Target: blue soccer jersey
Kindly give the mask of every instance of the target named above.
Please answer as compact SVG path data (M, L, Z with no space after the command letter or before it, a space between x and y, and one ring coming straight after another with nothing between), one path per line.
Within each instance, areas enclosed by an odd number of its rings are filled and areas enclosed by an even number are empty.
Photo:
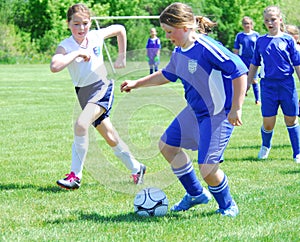
M182 80L185 92L185 98L196 114L197 117L215 115L225 110L226 114L230 111L232 100L233 91L232 90L232 80L248 72L247 68L240 58L234 54L218 42L206 35L199 35L199 37L189 49L183 49L177 46L173 51L170 62L168 64L162 71L163 75L169 80L174 82L178 79Z
M240 50L239 51L239 55L244 62L247 66L249 68L254 51L256 41L259 36L259 33L255 31L251 31L250 33L241 32L237 34L234 43L234 49Z
M147 56L152 60L156 56L158 52L161 47L160 39L156 37L157 38L150 38L148 39L146 47L147 51Z
M289 35L284 33L279 36L271 36L267 34L259 37L257 40L253 58L251 63L256 66L261 66L260 71L260 78L273 79L284 79L290 76L294 73L294 66L300 65L300 54L297 50L295 40Z

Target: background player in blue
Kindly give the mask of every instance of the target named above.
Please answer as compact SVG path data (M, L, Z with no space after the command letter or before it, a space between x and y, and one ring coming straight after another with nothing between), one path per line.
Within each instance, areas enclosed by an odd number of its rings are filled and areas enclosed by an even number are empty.
M250 17L246 16L242 18L242 24L244 31L237 34L234 43L234 48L233 52L241 57L241 58L248 68L249 68L254 51L255 43L258 37L259 37L259 33L253 30L254 25L253 21ZM256 74L253 79L252 84L255 100L255 102L258 106L260 103L260 91L258 81L258 75Z
M157 32L155 28L151 28L150 31L150 37L147 42L146 46L147 54L147 58L150 70L150 74L151 74L156 71L158 71L158 67L160 62L160 53L161 45L160 40L157 36Z
M115 68L125 67L126 63L126 32L124 27L120 25L112 25L102 29L89 31L91 26L91 18L89 9L84 4L75 4L68 9L67 16L68 26L72 33L70 37L62 41L57 48L56 52L52 58L50 68L52 72L58 72L67 67L73 82L79 102L83 110L76 121L74 128L74 141L72 147L72 158L71 171L66 178L58 180L57 184L63 188L70 189L77 189L80 187L83 167L88 149L88 130L90 125L93 124L97 130L103 137L113 150L115 155L120 158L126 167L131 171L134 183L141 183L145 172L146 167L138 162L132 155L126 145L119 137L110 120L109 115L113 100L114 82L107 79L107 74L103 59L102 47L105 38L117 36L119 56L114 64Z
M264 23L269 33L259 37L257 40L253 58L250 67L248 77L248 88L257 69L261 65L260 77L261 91L261 99L262 103L261 110L263 118L263 124L261 128L262 145L258 155L259 159L267 159L271 148L271 143L273 135L277 112L280 105L284 116L284 120L288 131L293 153L293 157L296 163L300 163L300 129L297 116L299 112L298 105L298 97L296 88L296 84L293 77L294 68L299 80L300 76L300 54L296 47L296 43L292 36L283 32L283 22L280 9L276 6L269 6L263 11Z
M247 68L240 58L222 45L205 34L207 30L212 22L200 16L194 16L192 10L188 5L181 3L174 3L167 7L160 15L160 23L168 39L176 46L173 52L169 63L164 69L134 81L124 81L121 85L121 91L128 92L132 89L142 87L160 85L176 81L180 79L183 85L187 102L187 107L183 109L173 121L162 136L159 145L161 153L170 164L173 172L177 177L186 191L184 198L172 207L170 211L182 211L187 210L196 205L208 203L213 195L219 206L217 212L225 216L236 216L239 211L236 203L231 196L227 177L218 164L223 161L223 154L231 136L234 126L242 126L241 113L247 85ZM183 149L198 150L198 161L201 174L208 186L209 192L201 185L194 170L192 162ZM197 30L204 34L198 34Z

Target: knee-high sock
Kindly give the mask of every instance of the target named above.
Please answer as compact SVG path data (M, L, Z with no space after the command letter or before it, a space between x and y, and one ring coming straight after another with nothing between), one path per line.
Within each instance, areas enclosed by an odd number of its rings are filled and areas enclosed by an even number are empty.
M86 136L76 136L74 137L74 141L72 147L72 158L71 171L73 171L77 177L82 178L82 172L84 163L88 149L88 135L84 135Z
M194 170L192 162L191 161L179 168L172 168L173 173L175 174L180 181L183 186L188 194L192 196L197 196L201 194L203 190L203 188L201 185L199 180L198 179Z
M256 101L260 101L260 93L259 84L257 83L253 83L252 86L254 94L255 100Z
M289 134L290 140L292 146L293 152L293 158L295 158L299 153L300 155L300 128L298 123L293 126L287 127L287 128Z
M217 202L219 206L219 208L224 209L228 208L231 204L232 200L228 183L227 177L224 173L224 177L222 182L217 186L208 186L209 191L211 192Z
M262 143L262 145L268 148L272 147L271 146L272 137L274 132L273 131L273 130L270 131L266 131L262 125L261 129Z
M126 145L120 142L117 146L113 147L112 148L114 152L114 153L124 164L132 173L133 174L135 174L140 171L140 164L133 156Z

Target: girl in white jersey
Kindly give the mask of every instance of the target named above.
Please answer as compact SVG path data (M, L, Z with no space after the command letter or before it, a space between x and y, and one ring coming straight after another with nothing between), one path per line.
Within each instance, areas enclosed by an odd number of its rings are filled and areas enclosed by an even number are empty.
M124 164L131 172L135 184L142 183L146 167L135 159L131 154L128 148L118 136L110 120L109 115L113 100L113 95L114 85L113 81L107 79L107 73L103 61L103 56L102 51L104 39L115 36L117 37L119 54L114 66L116 68L121 68L126 66L126 32L124 27L120 25L112 25L103 29L90 31L91 23L91 18L89 9L84 4L75 4L68 9L67 16L68 26L72 33L70 37L62 41L59 45L54 56L53 55L50 67L52 72L58 72L67 67L75 87L79 102L83 110L76 121L74 129L74 141L72 147L72 155L71 172L63 179L57 181L58 186L68 189L75 189L79 188L82 177L82 172L84 163L88 149L88 129L92 124L112 148L116 156L121 159Z
M296 163L300 163L300 129L298 121L299 108L298 107L298 97L296 88L296 84L293 77L294 69L300 80L300 52L297 50L296 43L292 36L283 32L284 28L280 9L276 6L269 6L263 11L264 23L269 33L261 36L257 39L253 58L250 67L248 77L248 88L253 77L260 66L261 104L262 102L261 110L263 118L263 124L261 128L262 145L258 154L258 159L267 159L270 152L278 108L280 106L284 115L284 120L288 131L293 153L293 158Z
M172 207L170 211L185 211L196 205L208 203L213 195L218 204L218 213L224 216L236 216L239 211L236 203L231 196L227 177L224 172L220 169L219 165L223 160L223 154L228 143L234 127L242 125L241 110L246 91L247 81L246 73L248 69L239 57L211 38L206 35L207 31L215 24L208 19L200 16L194 16L192 10L188 5L181 3L174 3L167 7L160 15L160 25L166 33L166 37L176 46L172 54L170 62L164 69L142 78L134 81L124 81L121 85L121 91L128 92L132 89L142 87L160 85L181 80L184 87L187 107L182 110L169 126L161 138L159 145L162 154L170 164L173 172L177 177L187 192L182 200ZM193 167L192 161L182 148L187 149L198 150L198 162L201 174L208 186L208 191L200 184ZM204 34L198 34L197 30Z

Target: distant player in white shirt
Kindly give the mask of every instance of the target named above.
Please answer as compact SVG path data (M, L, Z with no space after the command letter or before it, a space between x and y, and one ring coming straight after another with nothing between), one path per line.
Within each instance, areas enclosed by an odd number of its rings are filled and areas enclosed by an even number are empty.
M298 107L298 98L295 81L293 77L294 69L300 80L300 54L297 50L296 43L292 36L284 32L281 11L277 6L269 6L263 11L264 23L269 33L261 36L257 40L253 58L250 67L248 77L248 88L259 66L261 66L260 72L261 96L262 105L261 108L263 119L263 124L261 128L262 145L258 155L259 159L267 159L271 148L271 143L274 131L277 113L280 106L284 115L284 120L288 131L293 153L293 157L296 163L300 163L300 129L298 121L299 108Z
M67 16L68 26L72 33L70 37L62 41L59 45L54 56L53 55L50 67L52 72L58 72L67 67L73 82L79 102L83 110L76 121L74 129L74 141L72 147L72 155L71 172L63 179L57 181L58 186L68 189L76 189L80 187L83 167L88 149L88 129L92 124L112 148L115 154L125 165L131 172L135 184L142 183L146 167L135 159L124 142L119 137L110 120L109 115L113 101L114 82L107 79L107 73L104 64L102 51L104 39L117 36L119 56L113 66L116 68L121 68L126 66L126 32L124 27L120 25L112 25L103 29L90 31L91 23L91 18L89 9L84 4L75 4L68 9Z
M255 43L258 37L259 37L259 33L253 30L253 21L250 17L246 16L242 18L242 24L244 31L237 34L234 43L234 48L233 52L241 57L241 58L248 68L249 68L254 51ZM255 99L255 102L258 106L260 103L260 91L258 81L258 75L256 74L253 79L252 84L253 91Z

